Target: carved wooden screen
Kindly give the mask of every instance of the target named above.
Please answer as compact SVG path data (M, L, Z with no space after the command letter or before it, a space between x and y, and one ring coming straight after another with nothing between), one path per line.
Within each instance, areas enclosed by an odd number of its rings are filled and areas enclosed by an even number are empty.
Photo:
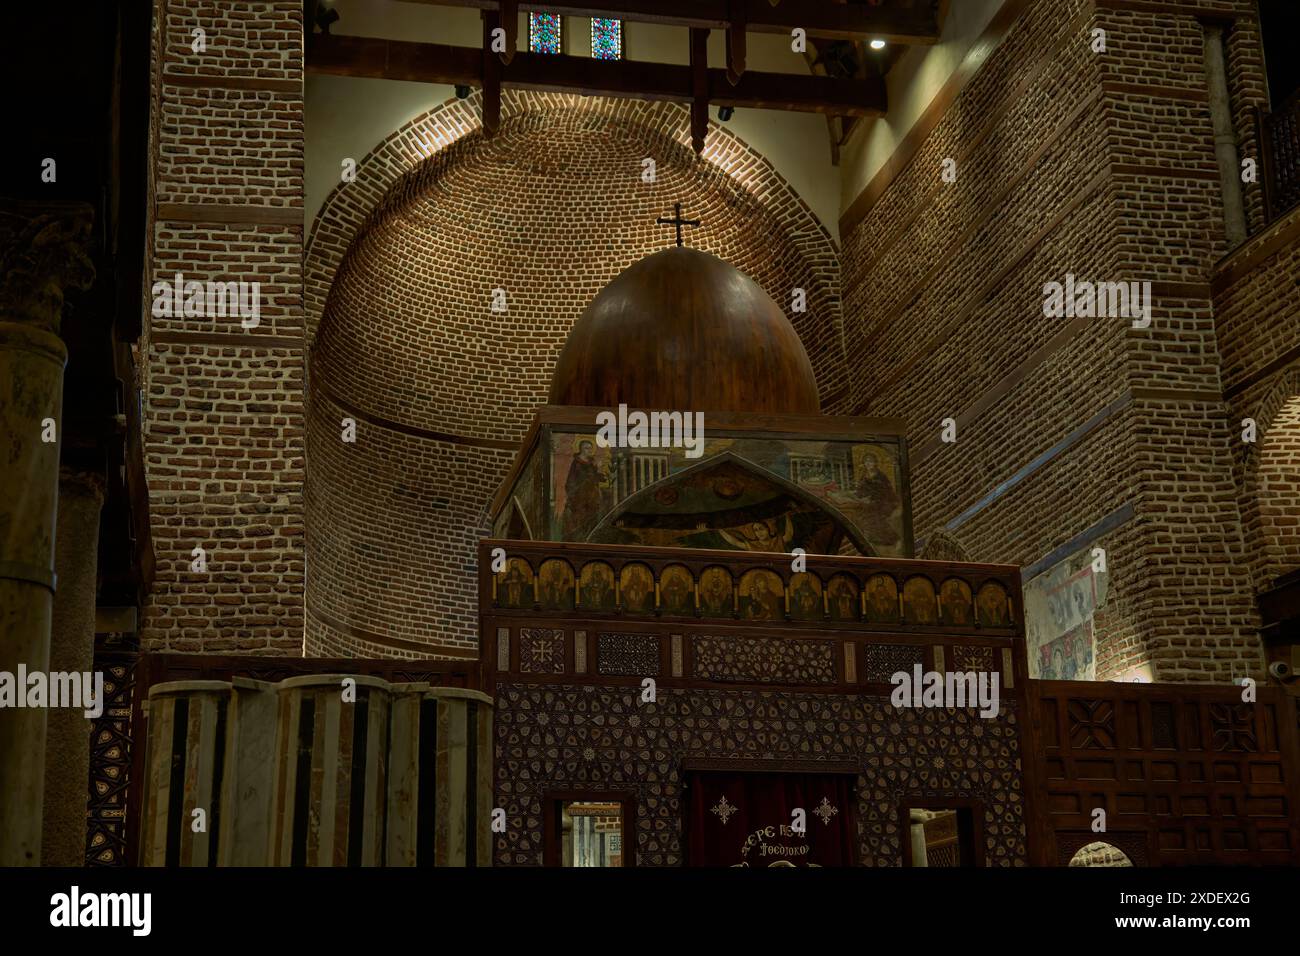
M127 845L126 822L132 748L132 715L135 683L134 674L136 655L133 651L108 651L97 648L94 669L104 674L104 691L107 701L101 715L91 721L90 769L87 808L86 866L125 866L130 855Z
M1081 847L1101 840L1121 849L1137 866L1193 864L1300 864L1300 786L1296 700L1274 688L1260 687L1256 703L1243 703L1240 687L1076 682L1030 681L1033 799L1029 800L1037 850L1035 863L1065 866ZM1105 832L1093 831L1096 809L1105 811Z
M684 863L689 848L682 815L684 770L849 774L855 778L858 861L868 865L898 866L903 856L899 809L911 797L920 806L979 806L983 859L993 867L1027 862L1021 756L1026 676L1018 567L820 555L796 572L788 556L768 553L592 544L487 540L479 543L480 607L485 688L497 701L496 797L515 825L497 841L497 865L542 865L551 792L619 788L636 794L635 843L638 865L675 866ZM893 676L919 672L975 672L999 678L1000 707L988 720L965 708L892 706ZM644 699L647 678L654 682L654 701ZM493 548L505 551L493 574Z

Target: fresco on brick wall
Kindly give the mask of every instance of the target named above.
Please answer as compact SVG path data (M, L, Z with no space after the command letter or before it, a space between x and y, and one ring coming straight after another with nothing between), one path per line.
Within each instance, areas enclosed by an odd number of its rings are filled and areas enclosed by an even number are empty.
M1096 630L1094 620L1096 613L1106 602L1108 573L1094 569L1092 550L1090 546L1035 577L1024 586L1025 623L1029 673L1032 678L1064 680L1096 680Z
M549 443L550 471L548 536L552 540L589 540L617 543L783 552L797 546L814 553L827 553L839 548L832 523L820 509L803 504L778 504L782 484L773 481L764 486L760 477L764 472L831 506L877 556L903 556L907 553L906 494L899 444L884 442L815 441L778 438L707 437L701 458L687 458L683 447L607 449L596 444L594 427L590 432L552 430ZM661 488L648 509L641 503L647 526L653 510L657 527L638 528L634 517L625 515L617 529L599 527L609 514L644 489L726 452L747 466L690 479L682 484ZM698 511L709 513L703 528L688 520Z

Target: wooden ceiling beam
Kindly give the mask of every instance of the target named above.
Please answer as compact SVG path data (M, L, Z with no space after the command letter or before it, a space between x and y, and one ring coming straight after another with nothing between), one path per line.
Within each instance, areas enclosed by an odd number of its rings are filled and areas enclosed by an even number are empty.
M708 29L691 28L689 32L690 41L691 105L691 129L692 145L696 155L702 153L707 133L709 117L709 76L707 51Z
M586 3L518 0L517 10L585 17L603 17L707 29L730 29L735 15L743 16L744 28L752 32L787 34L797 27L805 29L808 36L841 39L883 39L890 42L919 45L937 43L940 30L939 14L934 0L886 0L880 5L834 3L829 0L786 0L774 7L769 0L608 0ZM498 11L501 0L405 0L405 2ZM740 10L732 14L733 1Z
M500 0L500 8L498 17L499 23L504 29L504 36L505 48L500 55L500 61L507 65L511 62L518 47L518 29L519 21L517 0ZM485 20L490 14L486 11L484 14Z
M743 0L728 0L731 13L729 26L726 32L726 66L728 79L734 86L745 72L747 50L744 5Z
M307 52L308 73L484 87L485 52L479 48L383 39L316 34ZM499 83L509 87L691 103L698 98L692 66L520 52L509 65L500 65ZM887 101L882 78L838 79L822 76L747 71L733 87L724 69L707 69L707 101L715 105L848 116L883 115Z
M486 10L482 16L484 37L484 44L482 48L482 86L483 90L482 113L482 121L485 135L489 139L496 135L500 123L503 65L501 56L491 52L491 40L493 33L500 25L500 14Z

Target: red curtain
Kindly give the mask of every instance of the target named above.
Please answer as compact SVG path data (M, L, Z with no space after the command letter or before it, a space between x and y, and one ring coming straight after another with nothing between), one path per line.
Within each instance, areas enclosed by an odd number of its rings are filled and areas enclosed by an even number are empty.
M858 864L857 841L853 815L855 777L838 774L797 774L713 772L687 772L687 863L693 866L850 866ZM793 825L795 809L804 810L804 832L800 833Z

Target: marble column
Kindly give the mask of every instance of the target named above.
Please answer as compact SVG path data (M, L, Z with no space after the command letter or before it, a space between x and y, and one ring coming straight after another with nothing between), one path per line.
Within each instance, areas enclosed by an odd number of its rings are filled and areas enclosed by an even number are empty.
M104 499L104 480L98 473L65 469L60 469L55 564L58 585L54 601L49 666L50 671L87 674L93 673L100 513ZM91 723L81 708L61 708L48 711L45 769L42 863L49 866L84 866L87 833L86 816L90 753Z
M16 677L20 664L27 670L48 671L55 581L54 553L63 377L68 351L59 336L64 290L89 288L95 273L86 251L93 216L91 208L80 204L61 206L2 201L0 209L0 361L0 567L0 671ZM0 803L0 866L40 865L47 710L43 708L7 707L0 711L0 776L6 796Z
M154 684L149 690L144 712L147 737L143 792L145 800L141 816L139 840L139 863L143 866L206 866L217 855L221 820L214 798L217 792L217 770L225 752L223 717L227 714L233 684L224 681L192 680Z

